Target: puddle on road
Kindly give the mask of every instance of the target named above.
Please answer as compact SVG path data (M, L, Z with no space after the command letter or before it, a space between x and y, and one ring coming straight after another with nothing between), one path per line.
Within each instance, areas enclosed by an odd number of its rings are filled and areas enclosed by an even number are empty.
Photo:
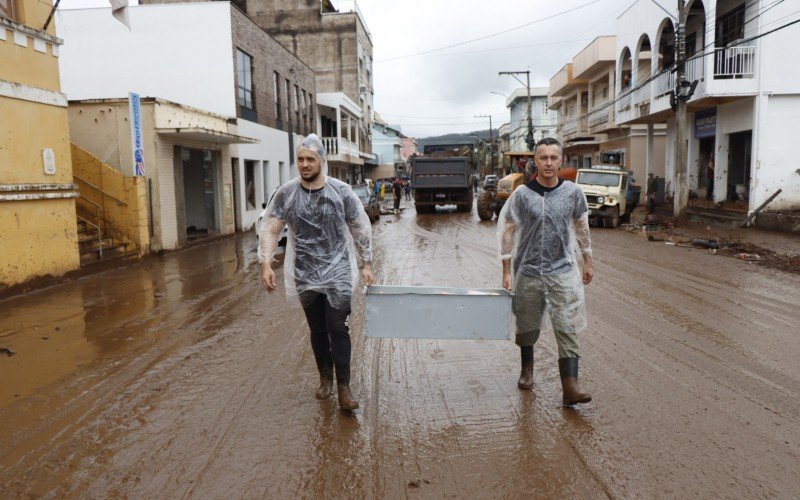
M171 331L171 326L203 313L209 307L202 298L257 261L252 238L241 237L150 258L126 268L111 270L0 302L0 348L8 349L14 356L0 356L0 408L70 375L90 364L102 359L125 359L129 353L145 346Z

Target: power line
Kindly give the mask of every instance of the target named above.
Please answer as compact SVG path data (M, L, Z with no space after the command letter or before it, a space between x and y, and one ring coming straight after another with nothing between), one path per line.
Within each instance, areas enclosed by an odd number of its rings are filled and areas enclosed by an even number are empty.
M599 2L601 0L593 0L589 2L568 10L562 11L552 15L536 20L502 31L476 38L456 43L446 46L421 52L385 59L375 62L385 62L428 54L441 51L479 41L505 34L548 20L582 9L588 6Z
M586 113L582 113L560 123L557 125L564 125L574 123L586 118L591 114L608 108L639 89L647 85L662 75L672 71L674 67L670 67L654 73L645 81L637 84L626 91L621 93L614 98L599 105ZM756 36L741 40L738 42L729 46L730 47L747 43L758 39L775 32L779 31L795 24L800 23L800 18ZM687 58L685 62L710 56L716 52L716 49L710 52L704 51L697 55ZM784 19L792 14L790 14L779 19ZM800 13L798 10L794 14ZM774 22L768 24L774 24Z

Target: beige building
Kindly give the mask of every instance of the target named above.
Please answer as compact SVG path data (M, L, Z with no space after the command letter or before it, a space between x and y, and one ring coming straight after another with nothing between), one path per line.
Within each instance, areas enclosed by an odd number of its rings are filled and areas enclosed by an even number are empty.
M558 111L557 137L562 141L568 164L578 169L599 163L618 163L634 173L634 178L640 185L644 185L649 171L660 177L664 177L665 166L664 157L666 135L665 126L654 126L648 142L647 125L617 125L615 121L616 71L616 41L614 36L604 36L596 38L550 79L549 108Z
M149 243L151 251L175 249L194 239L223 234L235 232L231 159L231 144L250 144L258 141L237 135L236 120L157 98L141 98L141 108L144 161L144 176L149 194ZM104 99L69 102L70 131L73 143L119 172L134 172L129 115L129 103L127 99Z
M79 267L79 258L75 200L78 195L73 177L67 119L67 102L60 88L58 58L62 41L55 36L55 27L52 22L43 30L52 8L52 2L36 0L5 0L0 3L0 290L45 275L59 276Z

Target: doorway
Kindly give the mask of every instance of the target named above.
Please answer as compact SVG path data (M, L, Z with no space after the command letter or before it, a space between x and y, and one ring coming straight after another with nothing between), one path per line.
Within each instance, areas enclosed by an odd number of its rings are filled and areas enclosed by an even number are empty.
M705 199L709 200L713 200L714 196L714 176L715 170L714 166L715 156L715 137L707 137L699 139L698 172L698 196L705 194Z
M214 151L195 149L181 148L180 157L182 166L185 215L185 226L187 241L208 236L218 232L216 194L218 190L218 183Z
M752 131L746 131L729 135L729 159L727 194L726 198L730 201L748 201L751 175L751 153Z

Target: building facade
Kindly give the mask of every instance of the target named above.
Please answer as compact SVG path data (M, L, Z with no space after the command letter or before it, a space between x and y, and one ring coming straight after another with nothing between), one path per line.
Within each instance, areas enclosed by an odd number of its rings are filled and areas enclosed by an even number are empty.
M616 85L621 98L616 102L616 124L663 124L667 130L665 173L670 194L678 182L687 182L690 196L745 212L752 212L778 190L783 190L770 204L772 210L795 210L800 208L800 176L793 161L793 126L800 111L800 70L796 62L796 41L800 36L800 25L788 25L795 12L790 2L774 2L762 0L687 0L686 51L689 58L685 66L687 81L696 83L687 101L688 123L688 157L678 160L686 163L686 176L682 180L677 174L675 153L676 121L669 93L675 90L674 18L678 16L675 6L668 6L669 15L655 5L640 1L618 17L615 66L622 79Z
M330 173L341 179L363 179L365 160L372 160L372 125L374 113L373 94L373 51L372 38L364 18L355 1L344 2L296 0L237 0L236 3L246 15L298 58L310 66L316 75L321 132L327 148ZM166 0L143 0L148 3Z
M666 136L664 126L648 126L640 124L619 124L616 120L614 103L618 94L617 74L615 60L616 36L603 36L597 38L583 49L550 80L550 107L558 111L557 137L562 141L568 164L575 168L583 168L602 163L616 163L633 172L634 179L643 185L649 173L664 178L664 152ZM628 75L623 75L623 80L627 82Z
M527 142L528 128L528 91L525 87L516 89L508 98L506 104L510 111L510 117L508 133L509 146L506 151L523 152L529 150ZM555 137L556 132L558 111L549 109L548 100L549 88L530 88L533 132L533 139L534 143L544 137Z
M367 169L367 177L373 180L384 178L390 178L396 175L406 175L406 163L403 154L403 136L398 126L390 126L377 117L373 125L373 152L376 158L376 167Z
M129 8L132 25L136 28L130 31L112 19L106 8L63 11L64 36L71 41L62 59L63 82L70 100L120 99L130 91L234 120L228 131L236 137L210 143L225 144L224 149L206 149L227 158L220 178L231 185L231 205L235 230L251 229L273 190L295 175L294 150L302 136L318 130L314 72L228 2L146 5ZM91 150L80 143L87 139L76 135L73 141L93 153L103 155L105 149ZM170 248L153 239L154 249Z
M75 199L78 195L73 178L67 116L67 100L61 92L58 60L63 40L57 37L54 22L43 30L53 3L34 0L8 0L0 3L0 249L0 290L46 275L59 276L79 267L79 258Z
M142 98L141 105L144 174L151 194L149 198L150 251L175 250L198 238L233 233L235 229L233 195L232 144L256 141L236 135L236 119L193 108L159 98ZM69 102L70 135L76 144L115 169L123 171L133 167L132 162L128 99L95 99ZM99 156L102 151L109 153L103 157Z

